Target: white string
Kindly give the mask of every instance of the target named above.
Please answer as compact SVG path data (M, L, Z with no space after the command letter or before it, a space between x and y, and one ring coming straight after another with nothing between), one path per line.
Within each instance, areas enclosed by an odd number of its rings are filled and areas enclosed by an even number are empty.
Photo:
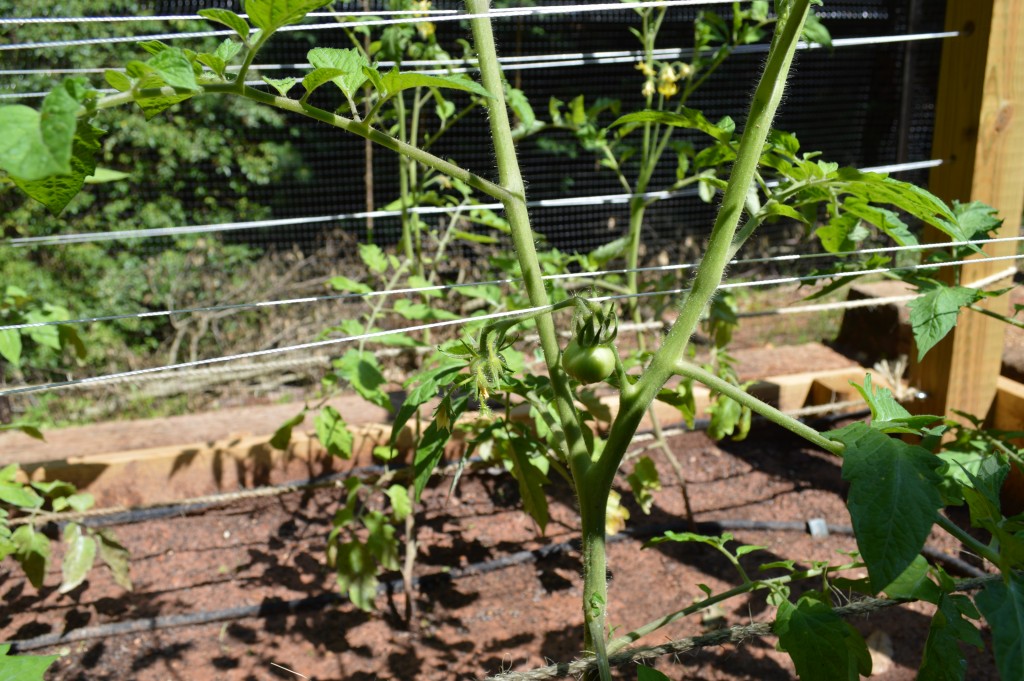
M176 21L199 21L204 19L196 13L189 15L116 16L86 17L0 17L0 25L11 24L15 25L81 23L117 23L130 22L134 23ZM430 9L428 10L391 10L369 11L328 12L309 12L306 17L371 16L436 15L447 14L455 14L459 10L448 10ZM248 19L248 14L242 13L237 15Z
M893 296L840 301L827 303L809 304L785 307L761 311L740 312L736 315L741 318L749 318L780 315L812 313L868 307L873 307L912 301L924 295L919 293ZM1015 266L965 285L964 288L983 289L999 281L1015 276L1019 269Z
M550 55L535 55L498 57L504 71L511 71L631 63L644 56L641 50L597 53L569 53ZM833 39L833 47L837 48L949 38L959 36L959 31L948 32ZM434 74L470 73L478 70L474 60L407 60L402 65L417 68L419 73ZM124 68L112 69L42 69L0 70L0 75L65 74L103 73L109 70L124 71ZM694 50L690 48L654 50L653 57L660 60L683 59L692 56ZM251 66L250 71L292 70L303 71L313 67L309 64L269 64ZM734 47L733 54L767 53L768 43ZM21 99L44 98L49 92L1 93L0 99ZM797 46L798 50L817 49L822 45L800 42ZM262 80L247 81L246 85L257 87L268 87ZM383 61L378 63L379 68L388 69L397 64L392 61ZM103 94L110 94L118 92L111 88L103 88L96 91ZM240 66L231 66L228 70L238 70Z
M642 50L622 50L589 53L577 52L554 54L500 56L498 60L505 70L520 68L561 67L588 64L630 63L645 56ZM844 47L918 41L956 37L960 33L953 31L949 32L909 34L890 36L873 36L853 38L838 38L833 40L833 47ZM45 68L41 69L0 69L0 75L34 75L101 74L111 70L124 72L124 68ZM456 67L476 68L476 59L433 59L429 60L404 60L401 65L411 68ZM652 57L657 60L664 61L692 56L694 50L690 48L661 48L652 51ZM311 69L313 65L306 63L288 64L254 64L248 69L252 72L286 70L302 71ZM769 48L766 43L734 47L733 53L765 52ZM388 69L398 64L392 61L382 61L377 63L381 69ZM817 44L798 43L798 49L813 49ZM241 67L237 65L229 65L227 71L237 71Z
M554 305L548 305L442 321L300 344L267 349L117 373L31 386L0 390L0 397L10 395L61 389L81 385L92 384L148 374L171 371L250 358L372 339L394 334L415 332L475 322L494 320L550 310ZM847 278L865 275L917 270L1020 259L1023 255L976 258L971 260L921 264L890 268L876 268L865 270L779 278L722 284L718 290L723 290L814 281L830 278ZM587 298L593 302L599 302L666 295L688 293L689 287L657 291L603 296Z
M396 217L402 215L402 210L375 210L332 215L247 221L148 229L64 234L30 237L17 237L0 242L0 246L17 247L87 243L124 239L168 237L199 233L212 233L266 228L273 227ZM628 194L624 193L527 201L527 206L532 209L545 208L586 207L627 204L636 197L661 200L697 195L698 191L692 187L679 190L648 192L641 194ZM446 214L476 210L502 210L504 205L496 202L483 204L442 206L414 206L406 209L406 213L419 215ZM862 172L893 173L933 168L943 164L940 159L862 168ZM774 186L779 183L772 181L768 186Z
M459 21L480 18L494 19L555 14L569 14L655 7L682 6L702 6L731 3L735 0L652 0L643 2L627 3L598 3L592 4L495 9L481 13L465 13L461 12L428 17L431 22L450 21ZM146 40L173 40L177 39L236 35L233 30L215 30L132 36L84 39L0 45L0 51L5 51L88 45L125 43ZM336 22L321 24L291 25L280 28L278 32L321 30L423 23L427 17L420 18L376 19L348 22Z
M379 290L362 293L349 293L275 300L140 312L62 320L0 325L0 331L67 325L77 325L131 319L155 318L187 314L276 307L289 305L360 299L397 295L408 295L456 290L460 288L521 283L521 278L506 278L492 280ZM801 260L827 258L842 258L856 255L904 252L1024 241L1024 236L949 242L891 246L863 249L855 251L792 254L731 260L730 266L790 262ZM699 263L679 263L675 264L631 268L609 269L590 272L562 273L543 275L541 280L552 281L567 279L592 280L609 275L618 274L680 271L696 268Z

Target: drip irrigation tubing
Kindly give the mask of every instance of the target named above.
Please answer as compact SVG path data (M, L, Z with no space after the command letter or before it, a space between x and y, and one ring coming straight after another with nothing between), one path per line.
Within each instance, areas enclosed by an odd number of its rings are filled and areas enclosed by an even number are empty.
M332 592L298 599L267 599L261 603L207 611L150 617L74 629L61 634L46 634L29 639L8 641L13 652L21 652L97 638L104 638L186 626L193 626L249 618L269 618L319 610L348 601L343 595ZM484 574L579 550L579 539L574 539L479 562L464 567L417 577L412 580L416 588L439 588L461 578ZM808 523L793 521L759 521L739 519L697 522L697 531L705 533L720 533L724 531L807 531ZM692 530L692 526L683 520L675 523L656 524L623 532L609 537L609 543L660 535L667 531ZM963 561L926 546L922 552L932 559L944 562L950 567L974 577L991 576ZM398 593L405 589L401 578L381 583L378 587L378 595ZM829 531L839 534L852 534L852 527L829 525Z

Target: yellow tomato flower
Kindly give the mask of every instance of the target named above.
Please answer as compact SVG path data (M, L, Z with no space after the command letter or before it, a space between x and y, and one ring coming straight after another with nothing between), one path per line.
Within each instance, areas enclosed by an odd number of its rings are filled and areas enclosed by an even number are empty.
M646 98L652 97L656 91L655 83L653 78L648 78L645 82L642 91L642 95Z
M636 69L642 72L643 75L648 78L652 78L655 76L655 72L651 65L642 61L635 65Z

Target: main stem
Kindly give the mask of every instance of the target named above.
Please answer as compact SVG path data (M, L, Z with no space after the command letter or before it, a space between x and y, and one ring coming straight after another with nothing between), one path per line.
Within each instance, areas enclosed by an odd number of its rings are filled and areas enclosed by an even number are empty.
M559 365L560 351L554 323L550 314L542 314L535 320L555 397L556 406L571 470L580 500L584 550L584 596L585 644L588 649L601 655L604 647L604 617L606 600L604 534L604 501L596 508L593 502L593 495L585 494L583 484L591 464L591 455L582 434L582 428L567 378ZM487 16L471 19L474 40L480 67L482 84L494 98L487 100L490 117L490 124L499 172L499 184L508 194L503 203L529 298L534 307L550 305L539 264L525 200L525 187L519 168L504 96L504 81L500 69L491 25ZM486 14L489 9L489 0L467 0L468 11L474 15ZM601 676L607 675L607 662Z

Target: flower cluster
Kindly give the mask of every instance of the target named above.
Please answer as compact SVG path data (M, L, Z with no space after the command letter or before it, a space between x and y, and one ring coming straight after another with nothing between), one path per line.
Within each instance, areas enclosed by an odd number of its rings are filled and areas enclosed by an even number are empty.
M645 80L641 93L647 99L657 93L666 98L670 98L678 94L679 90L678 82L687 78L693 73L692 65L684 63L663 64L657 72L652 64L645 62L641 62L636 65L636 69L642 72Z
M421 38L425 40L434 34L437 26L432 22L423 22L414 24ZM432 6L431 0L416 0L413 4L413 9L417 12L423 14L416 14L415 17L424 16L428 16L428 13Z

